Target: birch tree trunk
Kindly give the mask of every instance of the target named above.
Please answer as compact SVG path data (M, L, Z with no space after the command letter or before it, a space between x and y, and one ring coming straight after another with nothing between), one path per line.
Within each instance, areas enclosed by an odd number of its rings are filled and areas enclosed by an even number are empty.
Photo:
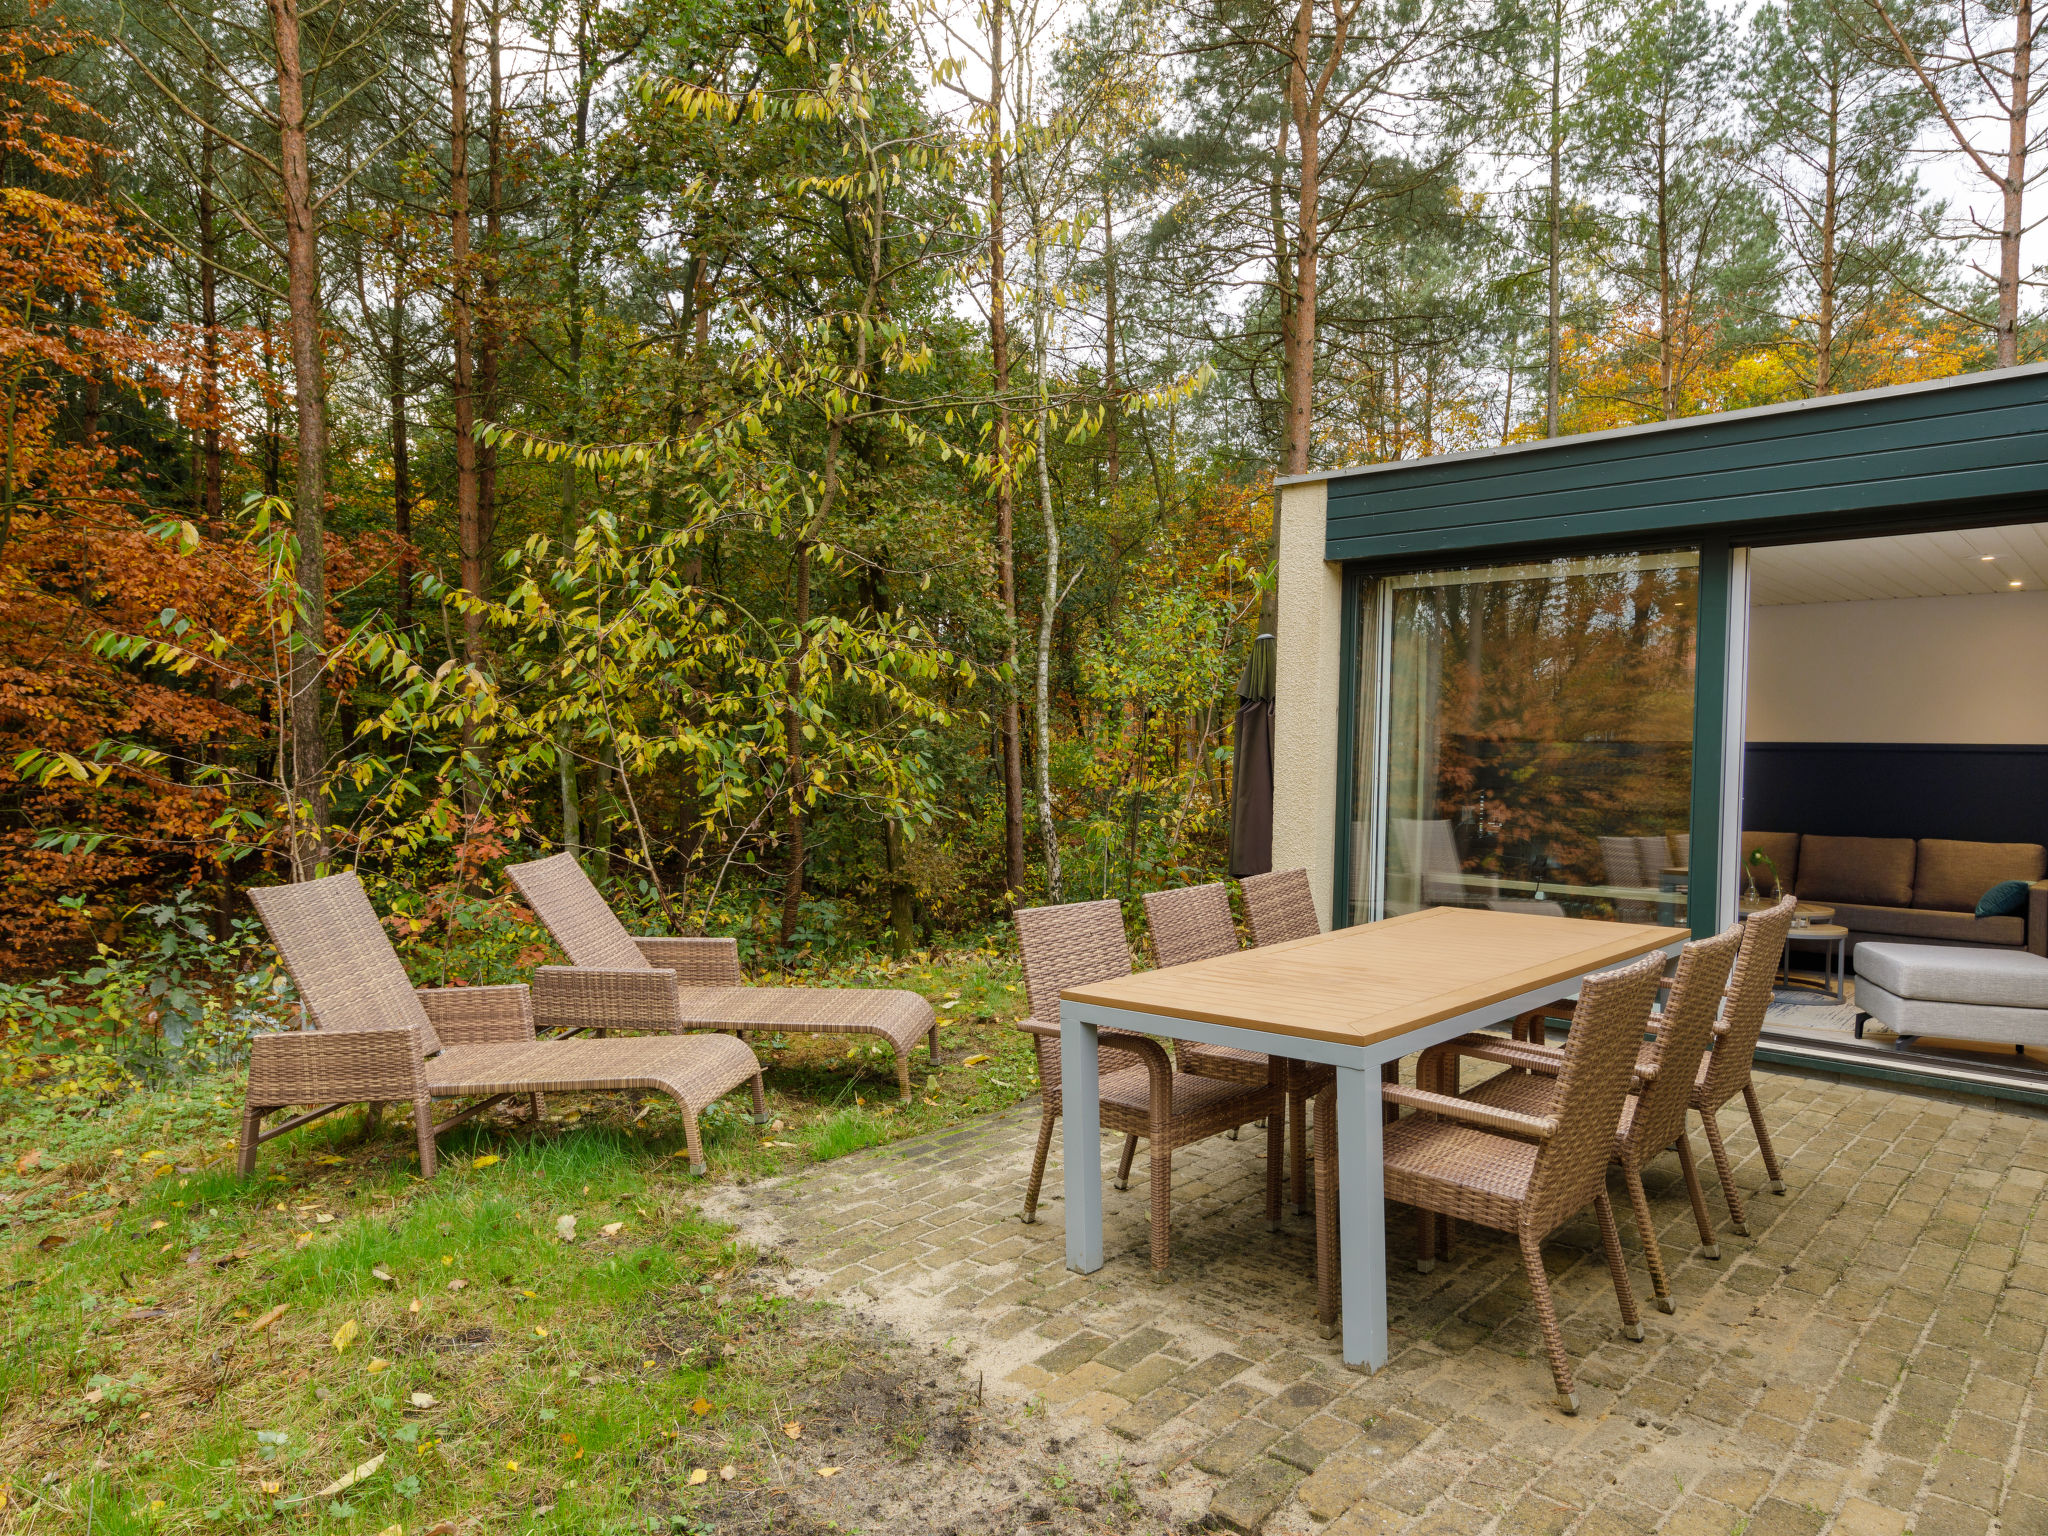
M1041 235L1032 242L1033 261L1036 482L1045 543L1044 591L1038 632L1035 677L1035 757L1038 821L1045 863L1047 902L1057 904L1063 900L1060 848L1052 801L1050 757L1050 676L1052 639L1060 595L1061 542L1049 480L1049 400L1047 372L1049 359L1050 301L1043 240ZM1033 220L1042 229L1044 220Z

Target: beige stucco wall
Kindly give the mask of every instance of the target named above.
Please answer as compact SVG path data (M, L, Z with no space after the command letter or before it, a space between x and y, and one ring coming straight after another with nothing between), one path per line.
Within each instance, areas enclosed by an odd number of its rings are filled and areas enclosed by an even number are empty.
M1984 744L2048 742L2048 691L2037 686L2038 668L2048 653L2048 593L2023 592L1763 606L1751 612L1746 735L1750 741Z
M1278 625L1276 634L1275 781L1273 868L1306 867L1325 928L1331 923L1337 802L1341 588L1341 568L1324 560L1327 487L1323 482L1286 485L1279 490Z

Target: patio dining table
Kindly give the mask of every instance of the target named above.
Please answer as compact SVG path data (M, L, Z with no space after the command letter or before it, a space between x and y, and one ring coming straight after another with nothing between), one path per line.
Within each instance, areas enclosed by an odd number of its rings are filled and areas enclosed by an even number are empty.
M1499 1024L1573 991L1583 977L1660 949L1674 954L1690 934L1679 928L1441 907L1204 960L1067 989L1060 995L1067 1267L1086 1274L1103 1267L1102 1171L1098 1085L1098 1029L1105 1028L1219 1044L1331 1065L1336 1070L1343 1353L1345 1364L1379 1370L1389 1355L1380 1066L1471 1030Z

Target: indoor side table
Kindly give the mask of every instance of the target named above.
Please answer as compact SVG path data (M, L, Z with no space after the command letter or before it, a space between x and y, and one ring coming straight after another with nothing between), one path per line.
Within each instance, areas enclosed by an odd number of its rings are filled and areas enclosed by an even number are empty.
M1839 1002L1846 1002L1846 941L1850 930L1845 926L1829 923L1817 923L1789 929L1786 936L1786 953L1780 968L1789 985L1789 955L1792 944L1817 943L1825 946L1823 956L1825 989Z

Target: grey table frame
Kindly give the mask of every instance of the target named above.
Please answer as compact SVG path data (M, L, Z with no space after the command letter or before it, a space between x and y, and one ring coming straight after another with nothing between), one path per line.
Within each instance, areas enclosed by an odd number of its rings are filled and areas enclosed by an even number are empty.
M1062 1124L1067 1262L1069 1269L1090 1274L1103 1267L1103 1205L1098 1030L1104 1028L1224 1045L1329 1064L1336 1071L1343 1358L1346 1365L1378 1371L1389 1358L1380 1066L1471 1031L1501 1024L1571 993L1590 970L1371 1044L1351 1045L1067 1000L1061 1001ZM1675 956L1683 941L1673 941L1664 951Z

